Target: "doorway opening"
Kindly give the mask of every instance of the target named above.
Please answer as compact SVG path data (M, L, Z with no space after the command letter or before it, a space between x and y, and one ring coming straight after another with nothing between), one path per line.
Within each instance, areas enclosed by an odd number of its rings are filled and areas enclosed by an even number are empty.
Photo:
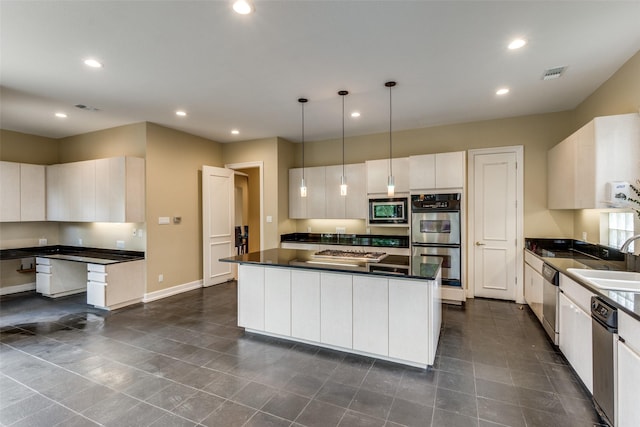
M236 235L240 231L239 240L236 236L236 254L254 252L259 251L263 249L263 231L261 221L263 209L263 166L262 162L245 162L247 163L225 164L226 168L234 170L235 203L234 210L234 222Z

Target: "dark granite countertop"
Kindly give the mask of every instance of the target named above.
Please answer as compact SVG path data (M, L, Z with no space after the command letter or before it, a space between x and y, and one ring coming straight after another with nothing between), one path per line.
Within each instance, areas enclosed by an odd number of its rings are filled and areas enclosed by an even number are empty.
M267 266L307 269L334 272L338 272L400 278L407 278L425 280L434 280L437 272L429 272L430 276L418 276L412 275L409 266L410 260L408 256L394 255L388 255L378 263L370 263L345 259L339 259L333 260L313 257L315 251L284 249L276 248L258 252L254 252L221 259L219 261L242 264L253 264ZM378 267L396 267L396 271L379 271ZM407 274L399 274L397 270L404 270ZM376 268L376 271L370 271L370 266Z
M87 263L108 264L140 260L145 258L145 253L138 251L115 250L109 249L56 245L42 246L0 250L0 260L7 260L34 257L40 257L56 259L60 259Z
M310 243L315 243L331 245L365 246L380 247L409 248L409 236L391 235L352 234L315 233L292 233L281 235L281 242Z
M603 290L594 286L567 270L570 268L625 271L626 267L623 254L617 250L599 245L594 245L569 239L526 239L526 250L542 259L545 263L559 271L595 294L605 298L609 303L640 321L640 291L629 291ZM598 258L594 255L589 255L594 253L605 254L605 259ZM588 253L583 252L578 249L587 248ZM532 246L533 241L537 244Z

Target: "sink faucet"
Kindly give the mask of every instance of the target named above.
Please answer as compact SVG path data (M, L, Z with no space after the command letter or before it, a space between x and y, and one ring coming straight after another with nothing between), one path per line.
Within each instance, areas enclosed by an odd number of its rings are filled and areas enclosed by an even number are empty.
M636 235L635 235L627 239L622 245L620 249L621 252L626 252L633 241L640 239L640 234Z

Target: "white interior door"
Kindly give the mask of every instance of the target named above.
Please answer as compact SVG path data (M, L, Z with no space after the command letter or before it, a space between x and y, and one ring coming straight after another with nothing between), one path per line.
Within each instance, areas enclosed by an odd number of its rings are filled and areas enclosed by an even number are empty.
M234 255L234 210L235 206L234 199L234 171L230 169L203 166L202 174L203 226L203 286L209 286L225 282L234 278L233 264L218 261L219 259Z
M474 169L474 190L472 195L474 207L473 217L473 234L470 242L473 246L474 296L511 300L516 300L517 236L517 176L516 171L517 157L515 152L498 153L479 154L473 155Z

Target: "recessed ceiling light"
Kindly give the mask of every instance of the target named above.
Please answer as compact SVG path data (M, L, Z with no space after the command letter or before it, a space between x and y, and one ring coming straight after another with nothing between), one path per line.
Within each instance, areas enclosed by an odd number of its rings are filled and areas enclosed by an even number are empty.
M526 40L519 38L518 39L514 39L508 46L509 49L513 50L521 48L527 44Z
M361 116L360 112L356 111L355 111L351 113L351 117L356 118L360 117Z
M252 0L236 0L233 4L233 8L236 13L244 15L252 13L255 9L254 5Z
M55 116L59 118L67 118L67 114L61 112L57 112L56 114L55 112Z
M240 130L235 129L231 130L231 134L236 135L237 135L241 132L238 131Z
M496 95L505 95L509 93L509 89L507 88L501 88L496 91Z
M86 59L85 61L84 59L84 64L90 67L95 68L102 68L103 66L103 64L98 61L94 59Z
M184 111L177 111L174 113L178 116L179 116L183 117L187 115L188 114Z

